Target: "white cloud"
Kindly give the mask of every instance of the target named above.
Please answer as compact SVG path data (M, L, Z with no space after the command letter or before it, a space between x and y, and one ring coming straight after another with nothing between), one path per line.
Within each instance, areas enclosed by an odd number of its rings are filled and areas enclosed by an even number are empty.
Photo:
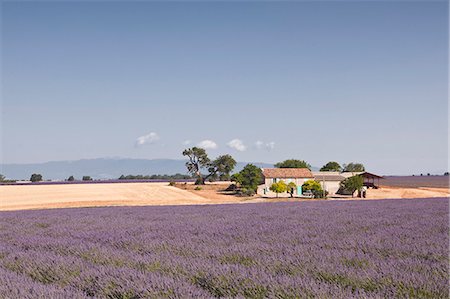
M199 147L205 149L217 149L218 147L218 146L214 141L210 140L203 140L196 145Z
M262 149L264 145L265 144L261 141L256 141L255 144L256 149Z
M160 139L160 138L157 133L153 132L149 133L149 134L141 136L136 139L135 145L136 147L141 146L147 144L153 144Z
M185 140L185 142L184 140L182 144L184 145L188 145L192 143L192 141L190 140Z
M259 150L264 149L269 151L274 149L275 147L275 142L272 141L270 142L256 141L255 144L255 148Z
M238 139L234 139L227 143L227 144L229 147L241 152L246 150L247 148L244 144L242 140Z
M272 141L272 142L265 143L267 144L265 145L267 150L269 150L269 151L274 149L275 147L275 142Z

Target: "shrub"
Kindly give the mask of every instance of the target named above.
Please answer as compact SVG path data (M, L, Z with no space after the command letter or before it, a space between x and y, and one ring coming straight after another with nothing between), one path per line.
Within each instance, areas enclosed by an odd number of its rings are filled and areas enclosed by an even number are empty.
M171 180L169 183L169 186L175 186L176 185L175 181Z
M193 189L197 191L202 190L202 188L203 187L197 186Z
M363 184L363 178L360 176L353 176L344 180L340 183L340 187L342 188L344 192L349 193L353 196L355 191L359 190L362 188Z
M254 196L256 194L254 190L250 188L242 188L239 193L242 196L251 197L249 196Z
M283 182L285 181L281 181L279 182L274 183L270 186L270 190L276 193L277 194L276 196L278 197L278 194L281 193L286 192L287 190L287 185Z
M31 175L30 180L32 182L38 182L43 180L42 176L41 174L37 174L35 173Z
M287 186L287 192L291 195L289 196L293 197L294 192L297 187L297 186L294 182L290 182Z
M224 190L227 191L236 191L237 189L237 188L236 184L231 184Z
M308 191L308 190L312 192L314 196L314 198L324 198L327 194L326 192L324 195L324 192L320 183L314 180L307 180L302 186L302 192Z

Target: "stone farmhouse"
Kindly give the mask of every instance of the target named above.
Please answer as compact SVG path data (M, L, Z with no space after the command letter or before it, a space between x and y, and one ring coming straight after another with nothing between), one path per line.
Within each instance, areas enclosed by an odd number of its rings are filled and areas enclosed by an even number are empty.
M345 173L322 171L312 172L306 168L263 168L262 171L264 179L264 183L258 187L257 193L264 196L271 197L276 196L276 194L268 189L274 183L282 180L287 184L293 182L297 185L297 189L293 192L295 196L302 196L302 187L303 183L309 180L315 180L319 182L324 190L328 191L328 196L332 196L337 194L340 188L340 183L347 178L356 175L362 176L364 180L364 186L371 188L378 188L380 179L383 179L383 177L367 172L343 172ZM287 194L279 194L282 196L290 196Z
M287 184L293 181L297 186L297 190L293 193L296 195L302 195L302 191L301 186L308 180L314 180L314 176L310 170L306 168L263 168L262 171L264 179L264 184L260 185L257 193L262 195L269 196L275 196L275 193L269 190L270 186L274 183L278 182L282 180Z

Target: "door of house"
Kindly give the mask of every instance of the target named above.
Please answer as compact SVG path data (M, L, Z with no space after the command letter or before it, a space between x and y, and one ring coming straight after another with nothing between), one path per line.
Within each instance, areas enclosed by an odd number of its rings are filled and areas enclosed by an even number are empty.
M302 187L301 186L297 186L297 195L302 195Z

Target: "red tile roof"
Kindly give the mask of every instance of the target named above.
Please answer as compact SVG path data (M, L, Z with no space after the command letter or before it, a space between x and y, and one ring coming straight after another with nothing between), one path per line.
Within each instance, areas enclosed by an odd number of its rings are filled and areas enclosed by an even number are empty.
M314 177L310 170L306 168L266 168L262 169L264 177L267 178L314 178Z

